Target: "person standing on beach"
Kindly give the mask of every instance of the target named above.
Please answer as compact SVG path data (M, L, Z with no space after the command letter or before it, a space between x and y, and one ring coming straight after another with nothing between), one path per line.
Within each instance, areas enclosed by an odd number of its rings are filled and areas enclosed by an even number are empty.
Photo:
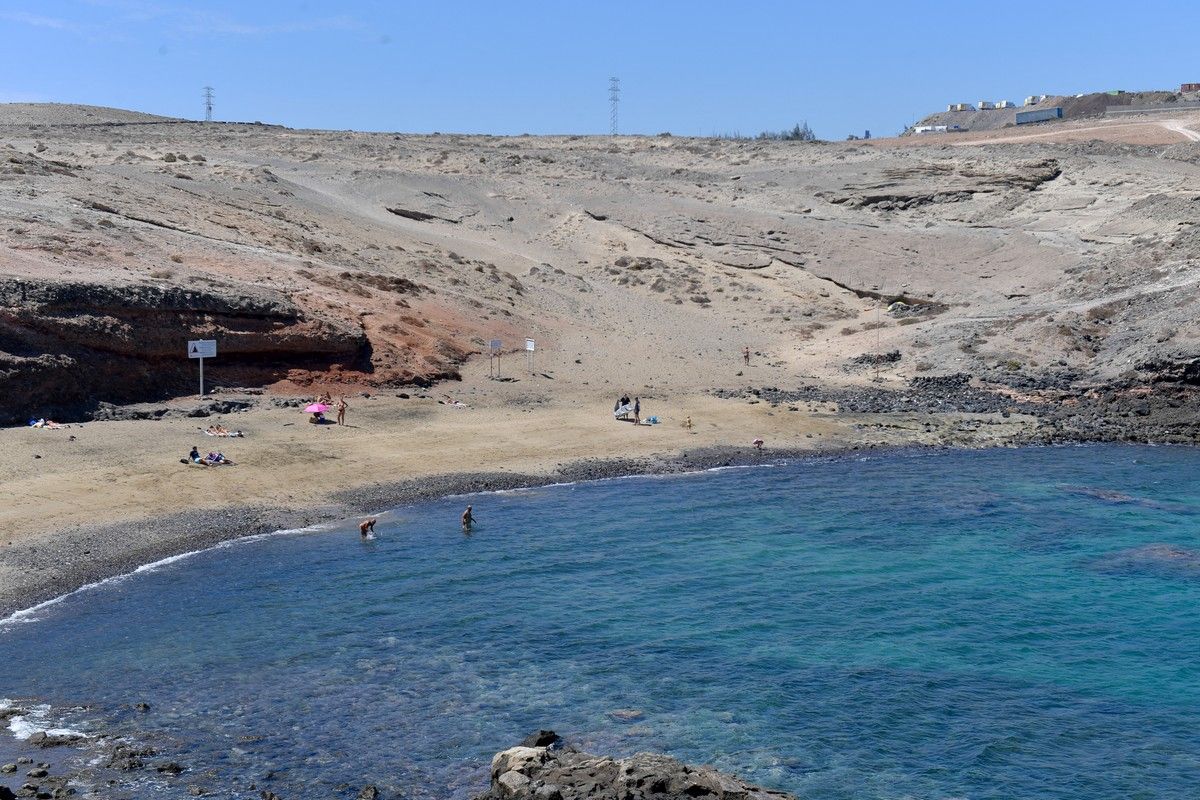
M369 518L360 523L359 527L360 531L360 535L362 539L366 539L373 535L375 525L378 519L374 518Z
M745 365L750 365L750 351L748 346L743 347L743 356Z
M339 397L337 405L337 424L343 426L345 425L345 416L348 405L344 395Z
M475 520L472 510L472 506L468 505L463 513L461 518L463 530L469 533Z
M635 397L634 402L634 407L633 411L634 421L635 424L640 424L640 398Z

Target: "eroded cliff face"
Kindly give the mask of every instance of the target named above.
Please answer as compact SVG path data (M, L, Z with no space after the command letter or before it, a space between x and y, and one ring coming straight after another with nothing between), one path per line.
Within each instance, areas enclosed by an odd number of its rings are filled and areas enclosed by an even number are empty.
M369 342L362 328L306 311L281 294L260 288L253 293L213 283L203 288L0 278L0 395L6 399L0 411L0 422L22 422L31 415L76 418L103 402L133 402L188 393L196 384L196 364L185 357L185 346L188 339L215 338L220 341L219 358L206 364L211 381L253 386L279 381L295 370L370 369Z
M718 382L695 365L722 364L748 344L788 381L799 376L833 386L881 382L899 390L914 378L967 374L1005 390L1084 393L1106 388L1157 391L1162 380L1194 387L1200 348L1200 226L1196 222L1200 157L1191 143L1164 148L1073 142L937 148L904 141L836 144L705 140L679 137L551 137L419 136L295 130L257 125L62 123L71 108L13 110L0 107L0 386L7 394L3 419L85 413L90 403L152 400L193 391L193 366L182 353L187 338L217 338L220 356L205 368L214 385L266 387L292 393L396 387L456 377L463 363L499 338L511 352L532 335L554 358L556 386L652 385L664 391L705 389Z

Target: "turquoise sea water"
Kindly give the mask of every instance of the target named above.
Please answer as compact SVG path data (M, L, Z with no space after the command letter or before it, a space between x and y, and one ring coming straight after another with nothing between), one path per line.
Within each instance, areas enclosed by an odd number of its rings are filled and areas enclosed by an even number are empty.
M243 541L76 595L39 613L36 621L0 626L0 697L39 697L58 706L87 704L68 724L169 739L184 776L125 788L121 797L183 797L190 782L221 789L219 796L352 797L365 782L411 797L464 797L486 785L489 756L540 727L552 728L594 752L663 751L811 798L1194 798L1200 795L1200 449L1098 446L849 458L663 478L636 478L472 497L481 524L469 538L457 526L463 498L406 508L382 517L376 542L361 543L352 527ZM152 704L144 715L128 709L139 700Z

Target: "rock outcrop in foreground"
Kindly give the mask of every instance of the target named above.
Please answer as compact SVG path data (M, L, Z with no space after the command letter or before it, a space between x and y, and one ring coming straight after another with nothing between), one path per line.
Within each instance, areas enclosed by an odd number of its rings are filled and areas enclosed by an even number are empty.
M629 800L680 798L710 798L714 800L794 800L792 795L759 787L707 767L690 766L661 754L641 753L622 759L592 755L561 744L561 739L550 731L542 731L525 740L523 744L498 753L492 760L490 789L475 800Z

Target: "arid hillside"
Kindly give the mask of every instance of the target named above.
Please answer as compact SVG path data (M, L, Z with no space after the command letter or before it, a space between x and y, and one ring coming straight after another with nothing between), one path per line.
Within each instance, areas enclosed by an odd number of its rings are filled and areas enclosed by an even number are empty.
M532 335L558 382L704 388L731 384L728 370L712 376L710 364L735 364L744 345L782 374L844 385L964 372L989 385L1027 393L1197 378L1200 338L1193 320L1200 309L1200 144L1017 141L954 147L929 143L794 143L671 138L422 136L291 130L274 126L190 123L80 106L0 106L0 389L5 423L49 415L78 418L103 403L158 399L194 391L195 367L183 355L187 338L217 338L220 356L205 367L215 386L267 386L286 394L320 386L396 387L454 377L496 337L511 351Z

